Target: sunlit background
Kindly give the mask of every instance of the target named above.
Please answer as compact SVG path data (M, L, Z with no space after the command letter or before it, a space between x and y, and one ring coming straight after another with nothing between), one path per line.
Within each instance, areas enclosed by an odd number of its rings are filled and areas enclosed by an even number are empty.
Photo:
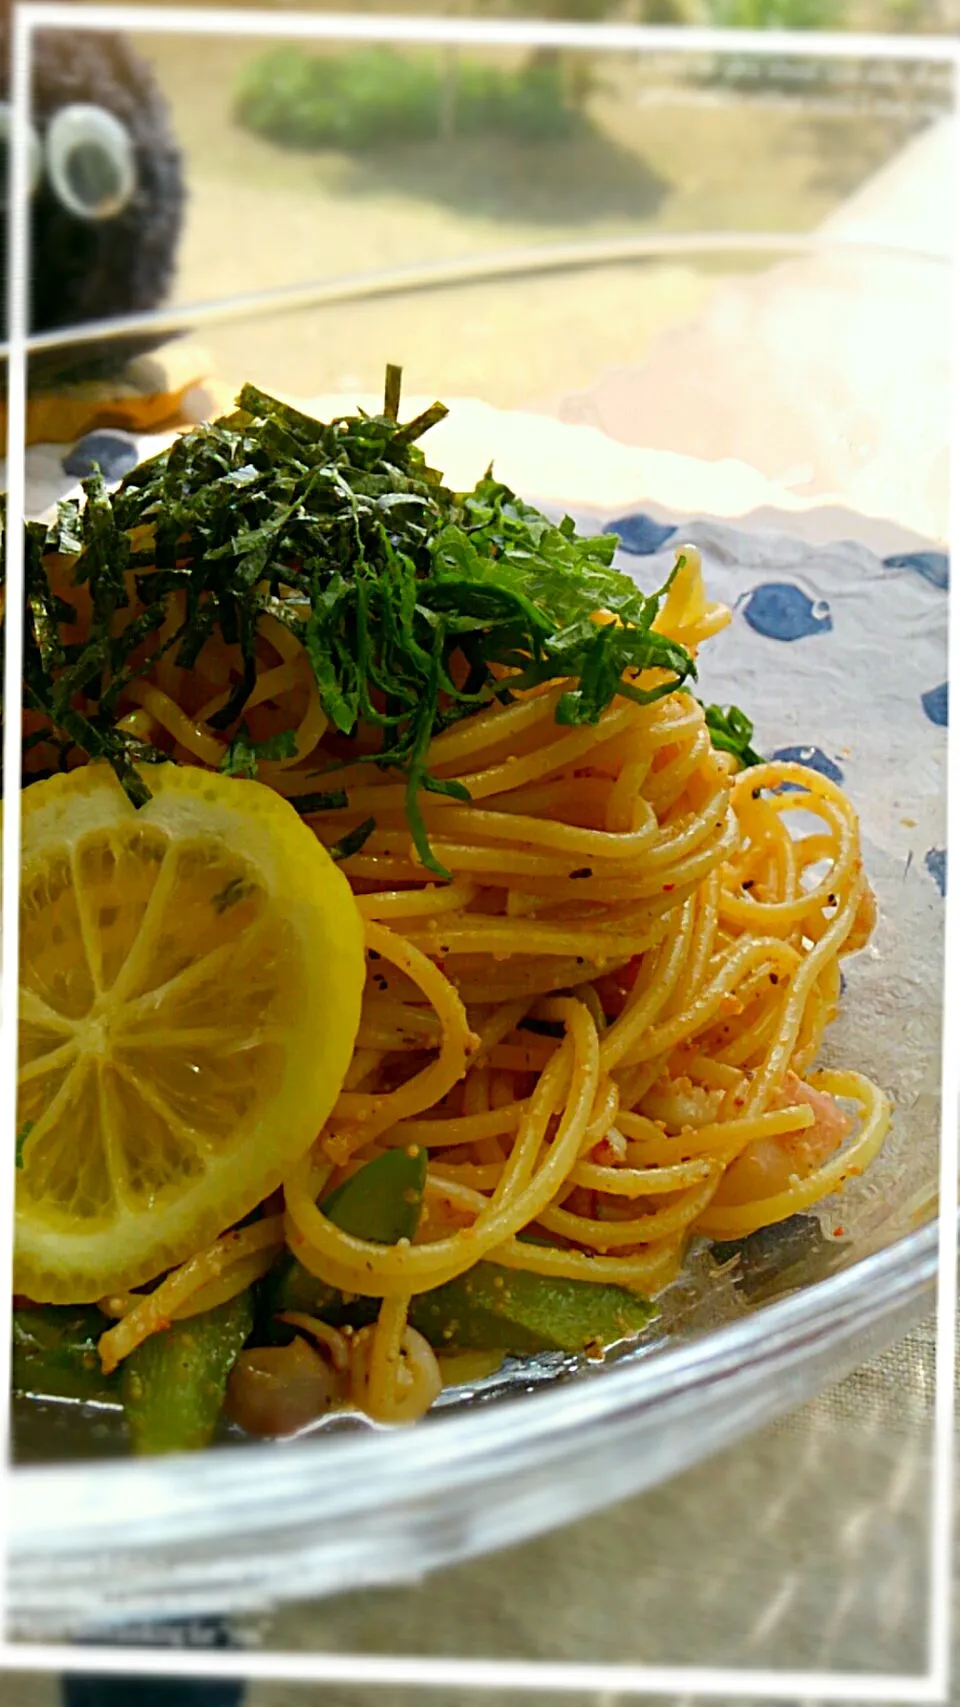
M946 528L946 377L941 357L949 307L945 205L951 163L949 67L895 60L822 60L802 54L804 28L947 33L960 22L955 0L879 0L844 7L835 0L658 0L643 5L564 2L540 8L552 17L784 26L797 30L797 53L782 55L423 48L143 35L133 43L157 74L184 157L189 199L171 302L191 306L305 286L299 307L188 326L189 344L169 347L228 398L245 379L304 399L376 395L387 360L403 364L407 395L467 399L599 429L614 442L710 461L738 458L782 491L834 497L938 538ZM792 236L831 244L829 256L786 255ZM520 2L483 8L484 17L527 15ZM470 7L423 3L417 13L469 14ZM907 421L915 458L905 465L898 436Z
M810 233L950 104L947 68L701 55L604 55L263 43L169 37L139 38L137 45L156 70L188 161L190 196L175 299L190 303L292 284L462 260L558 243L583 245L583 265L521 277L344 304L321 314L203 334L218 373L238 373L253 363L276 386L316 392L377 387L386 355L402 360L417 391L443 389L516 408L589 383L610 363L640 361L657 337L697 313L718 276L771 264L742 255L669 255L640 263L590 266L589 246L602 239L725 233ZM702 15L714 21L834 22L838 9L830 0L785 0L781 5L716 0ZM907 21L908 9L878 2L856 20L873 27ZM638 8L586 4L551 10L579 17L637 16ZM669 0L638 10L655 21L696 14ZM424 5L417 12L458 10Z

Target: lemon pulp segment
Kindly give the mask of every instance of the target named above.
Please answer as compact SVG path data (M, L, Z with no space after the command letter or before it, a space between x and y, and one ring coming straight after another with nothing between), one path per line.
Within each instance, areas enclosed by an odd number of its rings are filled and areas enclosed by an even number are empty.
M107 767L95 765L33 785L24 793L21 898L16 1290L39 1301L80 1302L143 1283L190 1255L263 1201L313 1141L332 1109L350 1061L359 1021L365 962L362 923L347 881L290 805L260 784L164 764L148 773L153 799L136 811Z

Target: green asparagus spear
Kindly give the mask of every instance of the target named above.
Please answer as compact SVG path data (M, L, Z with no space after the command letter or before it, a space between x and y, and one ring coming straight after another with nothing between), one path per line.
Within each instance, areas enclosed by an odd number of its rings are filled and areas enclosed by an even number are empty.
M575 1353L597 1350L636 1336L652 1317L655 1309L645 1298L616 1286L546 1276L481 1261L466 1273L411 1300L409 1322L438 1350L490 1349L517 1355L553 1350Z
M230 1372L253 1326L254 1312L252 1295L249 1291L201 1315L177 1322L143 1342L122 1364L122 1398L134 1452L141 1455L196 1450L209 1445L219 1420Z
M110 1325L107 1318L94 1306L62 1306L42 1305L15 1309L13 1313L12 1354L12 1390L18 1396L62 1398L88 1402L118 1402L120 1379L103 1375L97 1350L97 1341Z
M392 1244L405 1237L412 1240L419 1222L427 1167L427 1151L415 1147L389 1149L347 1179L320 1204L323 1212L339 1229L372 1242ZM266 1308L271 1316L288 1310L323 1315L337 1312L343 1301L340 1292L310 1274L292 1255L282 1260L268 1279L265 1290ZM368 1300L369 1310L360 1312L372 1320L376 1314L377 1302Z
M427 1168L427 1152L422 1147L388 1149L345 1181L320 1204L323 1213L342 1231L376 1243L395 1244L402 1238L413 1239L419 1223Z
M408 1321L439 1351L498 1350L505 1354L524 1355L553 1350L575 1353L600 1349L636 1336L651 1320L656 1311L646 1298L616 1286L545 1276L481 1261L466 1273L437 1288L412 1297ZM348 1322L355 1328L375 1320L379 1305L374 1298L347 1298L297 1266L297 1272L286 1271L280 1280L275 1308L318 1315L338 1326Z
M648 1300L619 1287L543 1276L482 1261L461 1277L411 1299L409 1322L438 1350L495 1350L518 1355L553 1349L573 1353L604 1347L637 1335L655 1313ZM426 1171L426 1155L394 1148L361 1169L323 1203L324 1213L337 1225L358 1236L389 1244L416 1231ZM317 1315L335 1323L359 1326L376 1318L379 1301L369 1298L345 1298L339 1291L313 1276L291 1256L278 1267L268 1288L267 1306L271 1315L291 1310Z

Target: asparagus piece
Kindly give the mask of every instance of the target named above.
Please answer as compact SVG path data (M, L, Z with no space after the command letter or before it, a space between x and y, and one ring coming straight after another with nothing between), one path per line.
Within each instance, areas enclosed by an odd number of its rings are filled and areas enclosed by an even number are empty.
M14 1310L12 1332L12 1389L15 1396L63 1398L86 1402L116 1402L119 1395L119 1380L117 1376L108 1377L103 1374L97 1352L97 1342L110 1323L95 1306L28 1305Z
M321 1203L322 1212L338 1227L356 1237L391 1245L404 1237L412 1239L419 1223L427 1165L427 1151L413 1147L387 1150L347 1179ZM281 1260L265 1284L266 1309L269 1318L287 1310L319 1315L335 1314L342 1301L339 1291L316 1278L291 1255ZM376 1300L366 1300L365 1320L374 1320L378 1306Z
M645 1298L619 1287L539 1275L483 1261L464 1274L411 1300L409 1321L438 1350L494 1350L517 1355L553 1350L575 1353L599 1349L636 1336L652 1318L655 1309ZM322 1204L323 1212L337 1225L356 1236L387 1244L413 1237L418 1222L426 1171L426 1154L394 1148L360 1169ZM288 1310L317 1315L333 1323L360 1326L375 1319L380 1304L376 1298L349 1298L313 1275L291 1255L278 1266L268 1286L267 1307L271 1317ZM280 1338L284 1325L276 1322L270 1331Z
M253 1294L249 1291L195 1317L172 1323L170 1327L147 1338L122 1364L121 1390L133 1451L140 1456L201 1449L210 1443L221 1414L229 1374L252 1329L254 1317Z

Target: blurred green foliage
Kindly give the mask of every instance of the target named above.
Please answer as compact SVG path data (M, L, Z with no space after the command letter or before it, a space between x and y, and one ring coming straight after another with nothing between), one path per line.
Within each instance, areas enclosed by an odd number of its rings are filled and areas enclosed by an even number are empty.
M441 52L403 53L381 45L337 54L318 54L296 46L278 47L249 64L235 94L234 116L243 126L277 143L296 148L334 148L357 151L451 135L499 134L527 142L553 141L571 134L582 123L559 63L535 58L512 70Z
M718 27L759 29L834 30L843 28L845 7L841 0L706 0L705 8L709 23Z

